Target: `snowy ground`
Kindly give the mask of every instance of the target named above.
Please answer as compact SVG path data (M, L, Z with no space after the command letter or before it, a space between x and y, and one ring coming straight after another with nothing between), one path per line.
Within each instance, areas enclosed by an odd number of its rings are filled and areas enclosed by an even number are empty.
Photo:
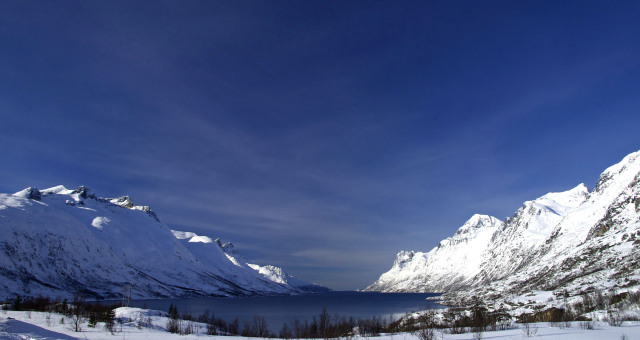
M207 336L205 325L194 324L194 334L188 335L180 335L167 333L164 328L168 320L165 313L156 311L133 308L118 308L116 314L117 318L123 318L125 322L115 324L116 332L112 334L104 329L103 325L99 323L95 328L89 328L86 322L82 325L82 332L75 332L71 320L67 318L61 323L62 316L58 314L31 312L19 312L9 311L0 313L0 339L144 339L172 339L223 338L220 340L247 340L243 337L215 336ZM603 322L596 322L593 330L581 329L578 322L574 322L569 328L553 327L547 323L531 324L531 333L536 332L533 336L545 339L580 340L601 339L626 339L631 340L640 339L640 322L624 322L621 327L612 327ZM496 339L505 340L526 338L523 329L515 328L508 330L482 333L482 339ZM374 339L382 340L419 340L418 336L406 333L390 335L383 335ZM455 335L451 334L438 333L435 339L474 339L473 333ZM150 320L152 325L145 324Z

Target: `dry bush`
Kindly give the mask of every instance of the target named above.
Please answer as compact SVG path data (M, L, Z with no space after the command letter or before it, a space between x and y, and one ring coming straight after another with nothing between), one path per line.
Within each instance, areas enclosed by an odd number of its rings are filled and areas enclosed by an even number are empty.
M521 325L521 329L525 337L533 337L537 335L538 329L537 325L530 323L525 323Z

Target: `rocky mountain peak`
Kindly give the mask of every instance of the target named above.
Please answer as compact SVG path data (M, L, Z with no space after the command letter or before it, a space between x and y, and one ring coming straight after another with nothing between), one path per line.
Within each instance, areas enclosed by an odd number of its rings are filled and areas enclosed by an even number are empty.
M129 196L116 197L118 198L106 199L111 203L121 207L127 208L131 208L135 207Z
M393 267L366 289L391 292L468 292L479 295L510 296L537 290L557 291L566 290L577 293L586 287L605 289L637 289L640 275L640 190L640 151L626 156L621 162L608 168L602 173L594 190L590 193L586 185L581 184L567 191L549 193L534 200L525 202L506 223L485 215L474 215L452 236L440 242L439 246L426 253L401 251L398 255Z
M237 255L238 253L233 243L229 242L224 243L218 238L214 241L226 254L233 255Z
M397 255L393 266L396 267L403 267L405 263L406 263L410 262L413 258L416 252L412 251L400 251Z
M27 188L22 190L12 195L18 197L23 197L25 198L34 200L39 201L41 200L42 196L41 192L36 188L34 187L29 187Z
M594 192L599 193L620 181L625 181L629 182L630 179L635 177L640 171L640 151L637 151L628 155L620 162L606 169L599 177Z
M467 234L475 230L483 228L491 228L501 226L503 222L495 217L486 215L478 214L474 214L471 218L464 223L463 226L458 229L455 235L462 235Z
M91 193L91 190L87 187L83 185L81 185L74 190L75 194L76 192L80 198L87 199L87 198L92 199L96 199L96 198L95 194Z

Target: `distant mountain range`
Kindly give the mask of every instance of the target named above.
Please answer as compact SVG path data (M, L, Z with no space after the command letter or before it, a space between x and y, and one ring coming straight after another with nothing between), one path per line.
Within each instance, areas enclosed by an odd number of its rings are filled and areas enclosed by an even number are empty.
M293 277L280 268L246 263L230 243L225 243L192 233L172 230L147 206L135 206L127 196L116 198L99 198L84 186L71 190L59 186L44 190L28 188L14 194L0 194L0 291L9 297L17 295L28 296L44 295L54 297L81 293L90 298L120 298L124 287L131 286L133 297L140 298L197 296L236 296L278 294L292 294L325 291L329 289Z
M451 237L444 240L429 252L403 251L398 254L393 267L365 290L372 291L397 292L443 292L449 294L464 292L470 295L477 295L499 299L541 291L574 295L594 289L625 291L638 288L640 277L640 151L626 156L621 162L606 169L601 175L594 189L590 192L583 183L568 191L548 194L523 204L512 217L504 220L484 215L474 215Z

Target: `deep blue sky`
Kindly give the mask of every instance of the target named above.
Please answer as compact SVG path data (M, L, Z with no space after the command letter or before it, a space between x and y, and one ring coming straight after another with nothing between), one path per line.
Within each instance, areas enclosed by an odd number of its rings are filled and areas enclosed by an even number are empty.
M0 192L14 192L28 186L87 185L102 197L130 195L137 204L150 205L172 228L196 232L234 242L246 257L260 264L278 264L295 275L337 289L362 289L389 268L398 250L429 250L454 232L474 213L510 217L522 203L551 191L565 191L582 182L592 188L600 172L640 146L640 3L636 1L398 1L16 1L0 2Z

